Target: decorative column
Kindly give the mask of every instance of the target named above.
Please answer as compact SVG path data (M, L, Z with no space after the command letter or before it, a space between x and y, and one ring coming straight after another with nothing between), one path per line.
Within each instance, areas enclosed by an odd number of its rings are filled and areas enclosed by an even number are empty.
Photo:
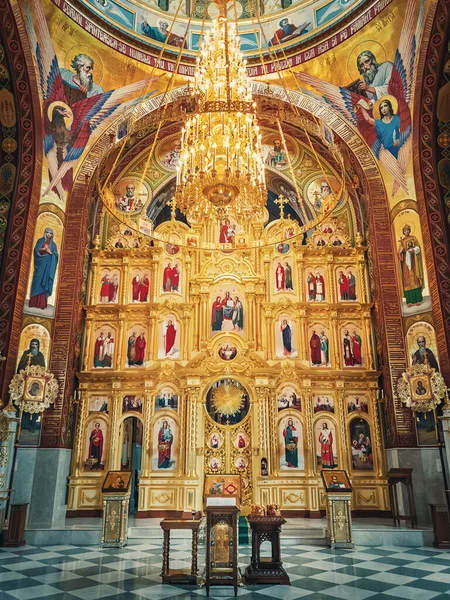
M345 391L344 389L345 381L336 381L336 412L338 416L340 424L340 435L342 452L339 458L339 468L349 471L348 446L348 442L346 422L346 408L344 402L344 397Z
M15 436L18 423L16 416L16 409L11 403L8 406L0 410L0 527L2 527L7 515L5 513L8 500L8 491L13 463Z
M253 290L247 294L248 319L248 341L252 346L255 339L255 295Z
M76 476L82 474L83 468L82 464L83 462L83 450L85 435L85 430L88 413L88 404L87 387L88 383L80 383L80 398L78 402L78 413L72 461L72 473Z
M123 349L124 327L124 322L127 314L123 312L119 312L118 326L117 345L117 361L115 367L117 370L121 370L124 364L123 359Z
M197 403L200 398L200 387L190 387L188 390L188 410L187 433L186 472L188 477L197 477L196 466L197 431Z
M129 291L130 282L129 271L129 257L123 257L123 264L124 266L122 274L122 282L121 291L122 289L121 298L121 303L126 306L129 296L130 298Z
M120 381L113 382L112 404L112 408L110 412L110 431L109 447L110 449L109 454L108 469L113 469L120 468L120 454L117 449L118 447L118 421L121 415L121 398Z
M90 304L92 305L96 304L96 300L98 299L98 287L99 283L98 278L98 256L93 256L92 261L91 284L90 300Z
M84 342L84 353L83 370L85 371L91 368L94 364L88 364L88 360L92 361L91 342L92 331L93 319L93 314L87 314L86 319L85 333Z
M277 448L277 433L275 422L277 411L276 407L277 403L276 394L275 389L270 391L268 406L269 424L269 432L268 432L270 443L270 451L267 456L268 460L268 471L272 476L278 469L278 465L277 461L278 457Z
M314 448L315 448L312 423L313 409L311 382L310 380L304 380L303 383L304 388L304 393L302 393L302 409L305 415L306 425L306 447L312 449L312 451L306 453L305 458L305 466L308 477L313 477L315 470L315 453Z
M150 471L151 449L151 421L154 404L154 396L152 392L153 385L153 381L145 381L145 400L143 408L143 431L142 448L146 450L142 452L141 478L149 477Z
M370 389L370 401L373 418L376 445L377 467L377 477L384 477L387 471L385 463L385 455L379 417L378 403L377 396L378 388Z
M306 339L307 335L306 330L306 309L300 309L298 313L299 315L299 330L298 334L299 346L298 355L300 359L309 361L309 357L307 352L307 348L308 348Z
M366 268L364 260L364 255L359 255L358 268L360 284L360 290L359 301L362 303L368 303L368 296L366 276Z
M183 320L183 337L182 356L182 360L188 360L189 354L189 344L191 337L189 334L190 319L189 308L187 306L183 313L182 322Z
M157 314L154 310L150 310L149 317L150 338L149 343L149 351L148 353L149 361L153 361L157 356L157 339L158 341L157 334L158 334L157 327Z
M209 292L201 292L200 297L200 324L199 328L201 332L200 345L201 350L206 344L209 337L208 332L208 325L209 321L208 316L208 308Z
M267 360L273 360L274 352L275 348L274 347L274 341L272 317L272 311L268 306L265 309L266 333L266 346Z
M363 323L363 329L364 343L366 347L366 351L365 355L367 361L366 368L374 369L373 347L372 347L370 330L371 332L371 316L369 311L365 311L363 314L362 325Z
M261 457L267 457L268 449L270 445L269 434L269 411L268 406L269 400L270 388L266 387L256 387L257 406L256 409L258 412L258 426L259 440L258 440Z
M328 292L329 296L328 298L328 302L333 303L337 302L336 284L335 280L334 271L334 266L333 262L334 258L333 255L327 255L327 266L328 288Z
M331 311L330 316L330 325L332 344L332 353L333 357L332 368L336 369L340 369L342 366L340 361L339 346L340 342L339 333L337 330L337 316L338 316L336 311Z
M159 255L154 255L153 253L152 258L152 267L151 272L152 270L151 283L151 294L150 298L149 298L151 302L155 302L158 295L158 291L159 269Z
M262 316L263 313L262 304L264 296L261 292L256 295L256 304L255 311L256 315L255 322L256 351L259 351L263 349L263 345L261 325L263 321Z

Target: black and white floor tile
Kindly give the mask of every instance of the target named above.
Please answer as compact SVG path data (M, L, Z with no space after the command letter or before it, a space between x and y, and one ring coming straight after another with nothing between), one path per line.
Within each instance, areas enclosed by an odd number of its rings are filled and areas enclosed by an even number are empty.
M284 565L290 577L291 586L240 586L238 596L248 600L295 600L301 598L309 600L330 600L334 598L345 600L450 600L450 551L440 550L431 547L409 548L397 546L357 547L353 550L333 550L320 546L305 546L286 539L282 546ZM138 544L134 542L122 549L106 549L63 545L39 548L27 545L20 548L0 548L0 600L68 599L93 600L102 598L128 600L198 599L205 596L205 589L184 585L162 585L160 576L161 566L161 546L159 542ZM174 540L171 544L171 568L188 568L191 556L189 540ZM210 598L229 598L234 595L231 587L212 587ZM242 573L249 562L250 547L239 546L239 560ZM199 565L203 564L202 546L199 557Z

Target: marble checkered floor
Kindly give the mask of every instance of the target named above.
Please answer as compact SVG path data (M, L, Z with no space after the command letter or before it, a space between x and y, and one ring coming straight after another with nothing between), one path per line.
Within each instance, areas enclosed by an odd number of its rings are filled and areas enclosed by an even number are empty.
M282 546L285 567L291 579L291 586L263 586L241 587L238 595L250 600L294 600L298 598L329 600L333 598L349 600L381 599L432 600L450 600L450 551L438 550L431 547L411 548L388 546L333 551L322 546L295 545L294 541L286 540ZM32 600L40 598L93 600L102 598L128 600L197 599L205 595L205 590L189 586L160 585L161 547L159 540L153 544L133 544L121 549L104 549L63 545L47 547L0 548L0 599ZM190 543L186 540L174 540L171 546L171 568L186 568L190 561ZM233 597L233 590L227 587L212 587L211 598ZM250 547L239 546L239 560L242 572L248 562ZM203 564L203 554L199 555L199 565Z

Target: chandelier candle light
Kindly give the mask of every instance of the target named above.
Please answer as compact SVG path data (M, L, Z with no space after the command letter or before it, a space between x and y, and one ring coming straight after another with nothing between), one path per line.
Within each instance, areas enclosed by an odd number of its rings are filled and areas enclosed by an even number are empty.
M221 4L221 14L206 34L197 63L192 93L195 100L194 115L188 119L182 131L180 159L177 168L176 203L180 210L195 220L224 216L229 210L244 218L262 212L267 196L261 145L261 134L256 118L256 104L253 100L250 81L240 48L240 41L234 25L229 23L224 13L225 7Z

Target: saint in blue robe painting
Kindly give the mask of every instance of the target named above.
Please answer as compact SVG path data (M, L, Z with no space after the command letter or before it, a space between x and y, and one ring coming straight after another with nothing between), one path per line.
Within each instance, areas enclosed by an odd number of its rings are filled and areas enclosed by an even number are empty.
M393 178L392 197L401 189L408 194L408 185L406 174L412 147L412 125L410 108L416 64L416 47L422 31L425 3L421 3L418 19L416 15L417 0L407 0L399 42L393 61L384 60L367 46L356 58L356 66L359 76L357 80L338 86L322 80L305 72L295 74L302 84L306 84L322 94L323 101L329 105L357 128L375 156Z
M58 250L56 244L53 239L54 231L50 228L46 228L44 232L44 236L37 240L34 250L34 269L30 294L29 307L39 308L43 310L47 308L48 298L52 295L54 282L58 261Z
M289 468L298 468L298 433L293 423L293 419L289 419L283 433L285 444L285 460Z

